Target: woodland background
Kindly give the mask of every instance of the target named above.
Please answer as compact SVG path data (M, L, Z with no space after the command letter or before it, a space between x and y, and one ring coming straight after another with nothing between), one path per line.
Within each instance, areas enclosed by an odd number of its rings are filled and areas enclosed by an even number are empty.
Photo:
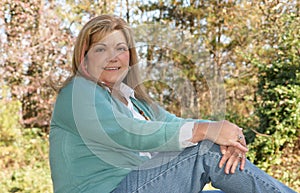
M0 133L0 192L52 192L52 187L48 159L48 136L51 113L56 94L49 85L50 79L59 83L68 76L71 64L72 49L78 31L89 18L105 13L115 14L122 17L136 28L137 41L145 42L138 47L144 74L148 81L144 82L152 97L173 113L185 117L193 117L218 120L227 119L243 127L250 150L248 158L264 170L300 193L300 142L299 138L300 122L300 2L296 0L209 0L154 0L150 1L124 0L84 0L80 1L58 0L13 1L9 0L0 0L0 7ZM137 28L144 25L148 27ZM171 41L166 41L172 36Z

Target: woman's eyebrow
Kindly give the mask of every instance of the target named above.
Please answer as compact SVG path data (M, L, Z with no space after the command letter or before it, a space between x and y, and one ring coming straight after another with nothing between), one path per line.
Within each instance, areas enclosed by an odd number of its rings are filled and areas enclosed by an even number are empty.
M95 43L95 47L97 45L107 46L107 44L99 42L100 43ZM127 44L126 42L120 42L116 44L118 46L122 44L128 45Z
M97 45L107 46L105 43L95 43L95 47Z
M123 44L125 44L127 47L127 43L123 42L119 42L117 45L117 46Z

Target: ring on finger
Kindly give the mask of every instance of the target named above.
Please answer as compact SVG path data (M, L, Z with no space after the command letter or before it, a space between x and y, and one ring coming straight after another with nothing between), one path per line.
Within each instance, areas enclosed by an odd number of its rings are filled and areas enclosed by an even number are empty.
M241 153L239 153L238 156L238 158L242 159L243 158L243 154Z
M236 141L241 142L242 138L243 140L243 135L241 134L238 135L238 140Z
M242 134L239 134L238 136L238 140L236 141L241 142L242 142L243 137L244 138Z

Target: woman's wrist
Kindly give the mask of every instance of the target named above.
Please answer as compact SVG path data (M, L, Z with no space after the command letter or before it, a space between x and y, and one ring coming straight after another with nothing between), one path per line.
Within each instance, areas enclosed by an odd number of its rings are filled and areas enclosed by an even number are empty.
M207 136L206 136L209 125L213 123L207 122L203 122L201 123L196 123L194 124L194 128L193 130L191 142L193 143L197 143L206 139Z

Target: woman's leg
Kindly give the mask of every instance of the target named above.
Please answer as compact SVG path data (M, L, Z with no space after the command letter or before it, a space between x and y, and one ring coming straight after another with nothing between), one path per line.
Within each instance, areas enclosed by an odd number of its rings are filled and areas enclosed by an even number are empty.
M248 161L247 162L244 171L237 169L235 174L225 174L223 168L219 169L218 164L221 158L220 147L209 141L204 141L193 147L187 148L182 152L179 155L173 152L165 153L161 153L150 160L140 168L131 172L126 177L112 193L157 193L161 192L166 193L199 193L207 183L211 182L213 186L220 189L226 193L281 193L289 193L293 191L278 181L271 177Z

